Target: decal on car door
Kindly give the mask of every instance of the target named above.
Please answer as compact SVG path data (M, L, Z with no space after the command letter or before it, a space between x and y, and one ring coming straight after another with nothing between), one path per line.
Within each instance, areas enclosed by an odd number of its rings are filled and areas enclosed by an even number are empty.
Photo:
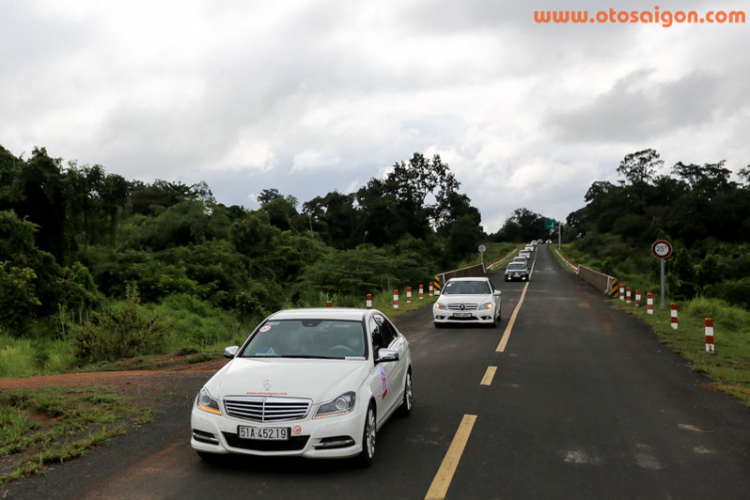
M378 365L377 369L376 370L378 373L380 377L382 385L382 392L381 399L385 398L387 394L388 388L387 376L385 370L382 366Z

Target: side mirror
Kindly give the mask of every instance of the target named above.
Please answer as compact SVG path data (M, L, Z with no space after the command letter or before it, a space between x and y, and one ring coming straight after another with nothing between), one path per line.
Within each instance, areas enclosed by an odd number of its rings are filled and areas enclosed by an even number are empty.
M502 294L501 290L495 290L493 293L494 296L501 296Z
M239 349L239 346L229 346L231 347L226 347L223 354L225 358L232 359L235 357Z
M376 363L385 362L391 362L399 360L399 356L398 351L389 349L382 348L378 350L377 356Z

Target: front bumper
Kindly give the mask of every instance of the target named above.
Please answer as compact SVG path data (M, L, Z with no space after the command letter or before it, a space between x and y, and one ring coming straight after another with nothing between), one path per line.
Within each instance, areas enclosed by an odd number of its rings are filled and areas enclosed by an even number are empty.
M448 310L437 310L433 309L433 319L435 324L493 324L498 313L495 309L488 309L480 311L473 311L469 312ZM464 316L456 316L456 314L461 314Z
M261 456L300 456L308 458L344 458L356 456L361 452L366 406L358 402L353 411L344 415L315 419L310 415L301 420L286 422L262 423L231 417L224 414L218 415L201 410L194 405L191 416L191 446L195 451L219 454L239 454ZM243 439L238 436L238 426L271 427L285 427L290 429L290 438L282 441L274 441Z
M529 275L527 274L506 274L505 277L505 281L520 281L524 282L529 280Z

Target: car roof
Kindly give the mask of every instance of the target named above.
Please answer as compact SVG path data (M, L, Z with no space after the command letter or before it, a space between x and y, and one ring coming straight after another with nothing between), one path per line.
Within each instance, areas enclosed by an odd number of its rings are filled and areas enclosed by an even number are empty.
M340 320L361 321L370 312L380 312L375 309L332 307L324 307L322 308L310 308L288 309L279 311L269 316L268 319L278 320L301 319L329 319Z

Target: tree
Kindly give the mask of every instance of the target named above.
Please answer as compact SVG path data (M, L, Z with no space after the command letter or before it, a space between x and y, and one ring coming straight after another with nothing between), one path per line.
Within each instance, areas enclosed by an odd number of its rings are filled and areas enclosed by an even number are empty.
M617 169L618 173L624 176L629 183L634 186L642 186L653 182L653 177L656 172L662 165L663 161L659 160L660 155L654 149L647 149L626 155Z

